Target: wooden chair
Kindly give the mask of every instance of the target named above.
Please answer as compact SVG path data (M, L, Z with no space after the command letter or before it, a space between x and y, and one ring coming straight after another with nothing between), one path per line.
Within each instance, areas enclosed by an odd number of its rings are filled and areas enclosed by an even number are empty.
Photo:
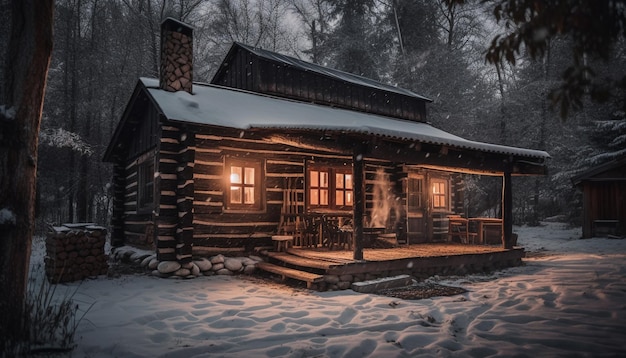
M281 214L281 222L278 231L278 235L286 236L293 236L293 246L302 246L302 231L300 218L298 214Z
M350 249L352 245L352 232L344 229L339 226L339 222L338 218L327 217L325 216L321 219L323 219L323 236L326 240L327 245L330 251L334 247L346 249L346 248Z
M301 234L302 246L307 247L316 247L319 242L321 225L321 218L313 215L307 214L301 214Z
M286 188L283 192L283 204L281 210L281 216L279 225L277 231L278 235L289 235L294 237L293 246L303 246L302 241L302 225L299 213L299 206L297 189L294 189L295 185L291 180L286 183Z
M465 244L468 244L470 239L468 220L457 215L448 215L449 222L448 233L449 241L452 242L458 238L458 241Z

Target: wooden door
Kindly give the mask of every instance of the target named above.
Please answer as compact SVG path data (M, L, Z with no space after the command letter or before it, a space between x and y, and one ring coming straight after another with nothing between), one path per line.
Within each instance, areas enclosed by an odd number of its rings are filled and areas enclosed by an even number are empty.
M425 197L425 180L423 175L413 174L410 173L408 179L406 189L407 193L407 238L410 243L418 243L426 241L426 221L427 201Z

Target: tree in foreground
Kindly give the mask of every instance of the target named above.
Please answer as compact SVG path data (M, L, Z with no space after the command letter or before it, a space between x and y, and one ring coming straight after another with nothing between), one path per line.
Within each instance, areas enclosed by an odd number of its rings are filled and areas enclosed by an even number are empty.
M571 64L563 71L560 85L552 90L549 95L555 105L559 106L562 119L567 117L569 111L582 109L585 97L601 104L610 100L619 101L622 108L626 109L626 76L622 74L611 77L599 77L593 64L599 61L608 62L611 58L615 45L626 38L626 0L611 0L601 1L579 0L482 0L483 4L491 8L492 13L497 21L504 24L504 31L494 37L486 55L487 61L497 66L504 62L515 64L520 54L525 51L534 59L541 58L549 47L550 41L560 36L568 36L573 43L571 51ZM466 3L466 0L446 0L449 6Z
M0 19L4 26L0 32L0 47L2 63L0 70L0 170L0 293L0 352L4 352L8 342L23 338L24 333L23 315L32 238L34 225L34 212L38 135L47 76L52 48L53 0L3 0L0 4Z

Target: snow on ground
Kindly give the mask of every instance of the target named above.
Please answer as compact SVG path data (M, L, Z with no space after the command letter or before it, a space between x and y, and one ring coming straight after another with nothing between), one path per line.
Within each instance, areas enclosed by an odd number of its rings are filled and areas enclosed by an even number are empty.
M140 274L93 280L65 285L82 307L92 306L79 326L74 357L404 357L477 357L498 356L541 357L565 356L592 357L626 356L626 240L594 239L580 240L580 229L569 229L558 223L545 223L539 227L514 228L519 235L518 243L530 251L525 266L507 269L489 274L458 277L432 277L433 282L464 287L468 292L461 295L418 300L404 300L370 294L360 294L350 290L322 293L288 287L248 277L213 276L187 280L162 279Z

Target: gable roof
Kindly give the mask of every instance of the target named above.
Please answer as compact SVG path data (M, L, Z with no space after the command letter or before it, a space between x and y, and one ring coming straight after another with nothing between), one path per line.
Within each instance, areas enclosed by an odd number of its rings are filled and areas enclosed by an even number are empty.
M229 60L239 48L244 49L263 59L282 65L292 67L300 70L313 72L323 76L349 83L359 86L398 94L422 100L428 102L432 102L432 100L406 89L383 83L369 78L346 72L326 67L285 55L243 44L235 41L227 54L223 63L214 76L211 83L215 84L216 79L220 77L227 67L225 65L231 62Z
M168 120L205 125L235 128L244 130L257 128L270 129L294 129L339 131L409 141L448 146L461 149L467 149L543 160L550 157L548 152L472 141L457 136L436 128L429 124L313 104L294 101L208 84L194 83L194 93L190 94L184 91L172 92L161 90L157 79L141 78L141 82L156 104Z
M580 185L584 181L614 181L618 180L622 181L626 181L626 154L622 155L622 156L610 161L593 167L575 176L571 179L573 184L576 186ZM608 176L603 176L604 174L608 174Z

